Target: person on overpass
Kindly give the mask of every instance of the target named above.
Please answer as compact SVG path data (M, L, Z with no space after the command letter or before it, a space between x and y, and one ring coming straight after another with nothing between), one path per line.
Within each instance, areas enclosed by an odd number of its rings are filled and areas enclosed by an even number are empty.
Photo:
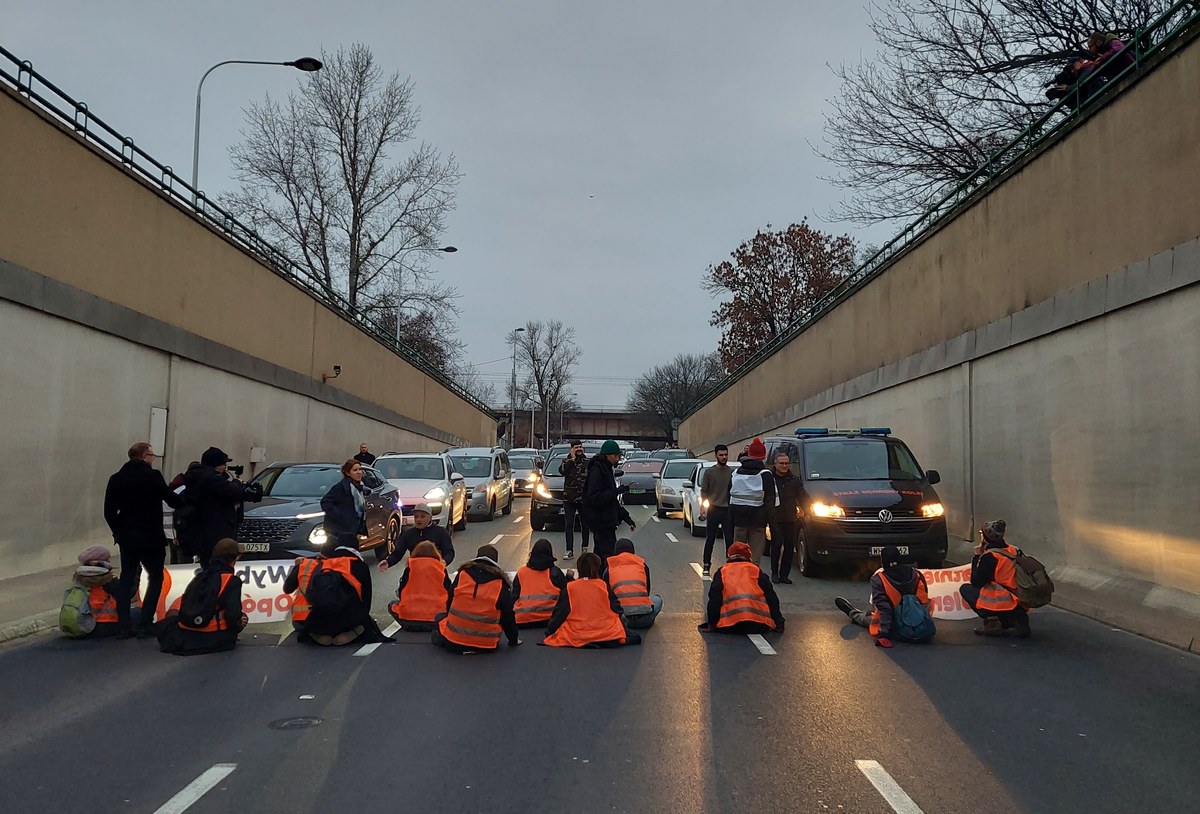
M370 570L357 548L346 545L338 545L330 538L322 549L324 556L310 582L306 595L311 607L305 628L307 640L322 646L340 646L357 643L391 642L395 640L383 635L371 614L372 598L372 587Z
M909 638L899 633L894 617L905 595L915 595L929 615L931 608L925 576L917 569L908 564L902 564L898 548L892 544L882 548L881 566L871 578L871 612L867 613L854 607L848 600L840 596L835 598L835 606L849 617L854 624L867 628L878 646L889 649L893 647L893 639L909 642L927 642L931 637Z
M370 453L368 449L368 445L365 442L360 444L359 453L352 458L365 466L373 466L377 458L377 457Z
M582 442L574 439L571 443L569 454L559 465L559 474L564 477L563 498L565 543L566 547L565 559L569 560L574 558L574 521L577 516L580 521L583 553L587 551L589 543L589 527L582 508L583 498L589 463L585 455Z
M714 449L716 461L715 465L704 470L700 484L701 500L700 519L706 521L706 536L703 553L703 576L709 576L711 572L712 558L718 528L720 528L724 541L723 549L727 549L734 541L734 531L729 506L729 493L733 470L728 464L729 453L726 444L717 444Z
M248 625L248 619L242 608L242 581L234 570L240 551L237 542L229 537L217 542L212 551L209 561L185 588L178 613L165 619L159 634L160 651L180 655L193 655L220 652L234 649L240 632Z
M408 563L397 589L397 600L389 606L389 612L405 632L432 632L437 616L445 612L452 587L445 565L434 543L427 540L418 543L409 556Z
M1019 638L1028 638L1031 634L1027 606L1018 600L1015 559L1019 554L1018 550L1005 542L1006 522L1001 519L988 522L980 529L980 539L974 550L969 584L960 585L960 595L983 620L983 625L973 631L976 635L1000 636L1011 630Z
M651 627L663 606L662 596L651 594L650 570L644 559L636 554L633 542L625 537L616 542L616 552L608 561L604 577L620 604L627 627L631 629L643 629Z
M746 634L774 631L783 632L785 621L780 609L777 595L769 578L753 560L750 546L744 542L736 542L727 550L727 562L712 575L707 606L707 620L697 627L702 632L712 632Z
M410 556L422 541L429 541L436 547L444 564L449 565L455 559L455 551L450 533L445 527L432 524L432 509L427 503L417 504L413 511L413 525L405 530L397 540L391 553L384 559L379 562L378 569L384 572L401 561L407 552ZM448 511L447 522L451 518Z
M518 570L513 582L514 610L517 627L543 626L550 620L561 593L566 587L571 578L556 566L551 544L548 539L539 539L533 545L527 563Z
M623 621L621 604L609 586L601 577L602 558L594 553L581 555L578 561L578 578L572 581L561 594L551 619L547 625L547 635L542 644L550 647L605 648L641 644L640 634L627 630Z
M499 554L493 545L484 545L477 550L477 557L460 568L455 578L446 611L438 616L437 624L432 633L432 643L454 653L463 654L495 652L499 647L501 636L507 636L509 648L522 645L515 621L512 590L507 576L498 564Z
M751 558L755 565L760 565L766 546L766 530L769 508L775 505L774 480L765 468L766 448L761 439L756 437L748 447L747 454L741 461L738 469L731 474L730 503L735 539L747 543L751 550Z
M620 522L625 522L633 532L637 525L618 499L629 488L625 486L617 487L614 471L622 453L619 446L614 440L607 440L603 444L599 453L589 461L583 499L584 512L593 536L595 553L605 560L615 552L616 530Z

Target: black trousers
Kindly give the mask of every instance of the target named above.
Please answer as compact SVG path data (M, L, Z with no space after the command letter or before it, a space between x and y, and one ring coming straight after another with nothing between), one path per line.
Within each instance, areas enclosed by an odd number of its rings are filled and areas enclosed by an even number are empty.
M709 567L712 563L712 556L718 527L720 527L724 537L724 550L728 550L734 541L734 529L730 509L726 507L712 507L707 511L706 520L706 537L703 556L703 564Z
M577 516L580 522L583 550L588 548L590 531L580 503L565 501L563 506L564 512L565 551L574 552L574 521Z
M771 570L773 575L777 574L781 578L787 578L790 574L799 533L799 522L773 522L770 524L771 532L770 552L771 560Z
M592 534L595 553L604 561L605 567L607 567L607 559L615 554L616 537L616 527L611 528L596 528L592 529Z
M148 543L130 543L119 545L121 568L120 582L123 595L117 604L124 605L124 616L127 622L129 615L129 603L136 594L140 572L139 568L144 568L148 577L148 584L145 596L142 597L142 613L140 625L148 628L153 622L163 585L166 554L166 545L150 542Z
M1028 610L1020 606L1008 611L1002 611L980 610L977 606L981 591L980 587L967 583L960 586L959 591L963 599L981 618L986 619L992 617L999 619L1003 628L1010 628L1019 620L1028 618Z

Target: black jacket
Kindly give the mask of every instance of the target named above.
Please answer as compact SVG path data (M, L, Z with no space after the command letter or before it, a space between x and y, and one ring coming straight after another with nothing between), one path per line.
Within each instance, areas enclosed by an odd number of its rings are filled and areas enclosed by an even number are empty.
M500 624L510 645L515 645L519 638L519 633L515 619L513 594L508 585L502 583L495 607L500 611ZM477 584L484 584L498 579L503 581L503 576L485 563L472 561L460 568L459 575L465 570ZM454 594L451 590L447 604L447 612L453 601ZM457 574L454 581L454 588L457 588L459 577Z
M225 589L218 597L217 606L226 623L226 628L211 632L185 630L177 628L160 639L164 652L172 652L179 655L191 655L226 651L234 648L241 630L242 602L242 581L236 574L233 565L223 560L213 559L207 569L220 574L233 574ZM177 625L178 617L171 620L173 626Z
M720 568L712 574L707 606L707 624L716 632L721 609L723 594L723 582ZM767 604L778 631L783 631L785 622L780 609L778 597L768 575L760 571L758 579L758 585L762 590Z
M334 636L348 631L361 624L370 632L377 632L377 626L370 614L372 594L371 569L357 552L346 547L340 547L334 550L332 556L323 559L322 564L340 558L347 558L350 563L350 573L357 580L361 587L361 600L355 602L341 612L331 613L313 606L304 629L307 634L321 634Z
M441 526L430 525L424 529L419 529L414 526L406 529L398 539L392 553L387 556L386 561L390 567L399 563L406 554L410 554L420 542L428 540L436 545L444 563L448 565L454 561L455 553L451 536L447 529Z
M184 499L195 504L197 517L195 527L187 536L203 549L211 550L220 539L227 538L236 539L243 503L247 497L245 484L227 477L211 467L201 466L187 472L184 476Z
M772 501L768 507L768 514L771 524L785 522L795 523L799 521L797 512L801 499L802 485L800 480L789 470L785 476L779 476L773 469L770 473L774 492L777 497L778 505Z
M357 453L352 459L366 466L372 466L378 458L369 452L364 453Z
M584 456L573 458L569 456L559 464L559 474L564 477L564 483L563 494L566 501L576 503L582 501L586 483L589 465L589 460Z
M356 535L365 532L365 518L358 515L354 498L351 490L357 489L364 494L366 489L346 476L330 488L320 501L321 509L325 514L323 525L328 536L336 540L342 535ZM365 510L365 494L364 495L364 512Z
M619 492L616 483L613 466L605 456L598 454L589 460L583 498L583 511L590 527L615 529L622 521L633 525L632 517L618 501Z
M161 473L143 460L130 460L125 463L119 471L111 476L106 487L103 512L105 520L113 533L114 541L119 545L166 545L163 523L162 502L176 508L182 505L183 499L168 487Z
M570 579L555 563L553 556L539 556L533 552L527 564L530 569L539 571L548 570L551 583L561 591L565 589ZM513 580L513 589L514 602L519 600L521 591L518 573Z
M982 588L995 580L995 572L998 555L989 555L989 551L993 549L1003 549L1008 545L1004 540L994 542L987 541L984 555L973 555L970 582L973 586Z
M763 504L757 507L733 505L732 494L730 504L732 521L734 526L755 529L765 529L769 518L767 513L774 508L775 495L774 480L766 470L762 461L751 458L743 458L734 475L759 474L763 482Z

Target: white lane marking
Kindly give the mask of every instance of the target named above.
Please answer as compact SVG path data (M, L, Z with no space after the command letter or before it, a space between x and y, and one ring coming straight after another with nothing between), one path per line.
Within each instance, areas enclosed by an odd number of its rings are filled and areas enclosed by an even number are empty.
M497 534L487 545L495 545L503 539L505 535L501 534Z
M766 655L778 655L773 648L760 634L748 634L749 640L754 644L761 654Z
M898 814L923 814L922 810L916 804L877 761L871 760L855 760L856 767L862 772L890 806Z
M206 793L216 786L236 769L237 763L217 764L207 770L171 798L154 812L154 814L180 814L190 807Z
M357 650L353 655L357 657L363 657L368 656L374 652L383 643L379 642L364 645ZM400 630L400 626L398 622L393 621L391 625L383 631L384 635L389 637L396 633Z
M661 519L656 515L658 514L651 515L651 519L655 522L661 522Z
M711 581L711 577L705 577L703 574L703 567L701 563L694 562L690 563L690 564L693 569L703 580L707 581Z
M513 520L513 524L517 524L521 523L524 519L524 517L522 516L518 516Z
M673 533L666 533L666 537L672 542L678 543L679 541Z

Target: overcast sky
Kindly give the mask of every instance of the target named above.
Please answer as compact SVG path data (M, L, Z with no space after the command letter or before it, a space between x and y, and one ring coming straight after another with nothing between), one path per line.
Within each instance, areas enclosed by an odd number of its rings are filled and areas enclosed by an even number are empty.
M562 319L575 326L583 353L574 390L585 405L622 405L631 379L680 353L714 350L719 333L707 323L714 302L698 288L703 272L768 223L779 228L806 216L827 231L856 233L852 225L821 221L841 193L819 177L831 171L807 146L820 138L823 108L837 88L827 64L853 60L873 49L862 4L836 0L577 2L265 2L70 2L5 0L0 11L0 42L183 177L189 177L195 86L204 70L221 59L290 59L360 40L370 46L384 69L412 77L423 116L417 135L457 158L464 173L445 239L461 249L437 263L443 276L462 290L460 335L468 344L467 357L497 382L509 376L505 332L530 320ZM232 188L226 149L239 139L243 106L270 93L282 99L303 75L286 68L226 65L205 81L199 186L211 194ZM858 236L878 243L883 233Z

